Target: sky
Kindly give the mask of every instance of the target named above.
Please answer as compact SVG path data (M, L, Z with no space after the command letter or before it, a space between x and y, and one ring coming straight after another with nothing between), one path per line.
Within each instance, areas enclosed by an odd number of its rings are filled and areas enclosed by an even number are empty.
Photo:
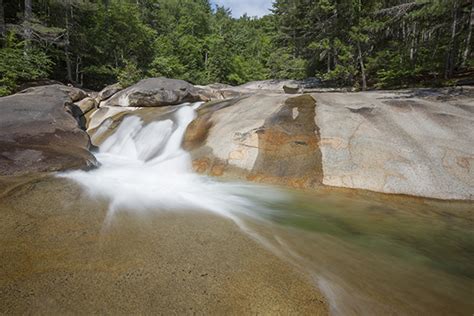
M224 7L232 9L232 16L237 18L241 16L245 13L250 16L258 16L260 17L266 14L271 13L267 10L272 7L272 0L211 0L211 4L217 4Z

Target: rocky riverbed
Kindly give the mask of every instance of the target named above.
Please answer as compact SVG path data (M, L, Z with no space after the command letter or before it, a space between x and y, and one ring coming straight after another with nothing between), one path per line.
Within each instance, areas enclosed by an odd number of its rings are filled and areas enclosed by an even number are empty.
M115 84L97 94L58 84L33 88L0 99L0 175L1 253L0 296L2 313L203 313L362 314L399 313L462 314L472 308L467 298L472 282L472 202L474 194L474 145L474 90L470 87L359 92L307 91L296 82L272 81L251 83L238 87L222 85L194 86L184 81L153 77L125 89ZM227 185L219 180L255 182L283 187L248 187L243 194L236 184ZM306 190L304 196L294 199L288 189ZM179 104L196 101L196 114Z

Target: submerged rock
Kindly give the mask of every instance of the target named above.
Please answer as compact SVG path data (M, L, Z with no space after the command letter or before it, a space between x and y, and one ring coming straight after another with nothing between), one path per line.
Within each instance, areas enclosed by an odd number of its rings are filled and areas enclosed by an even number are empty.
M100 105L107 106L138 107L156 107L170 105L174 105L186 102L207 101L208 99L200 94L198 89L186 81L166 78L160 77L162 78L151 78L142 80L135 84L115 94Z
M74 89L66 86L52 85L32 88L10 96L0 98L0 175L21 175L30 173L63 170L73 168L83 168L95 164L95 158L88 150L90 143L88 135L79 127L83 123L82 112L72 101L71 95L78 97L78 92Z
M190 124L185 139L185 148L191 151L196 171L216 176L222 176L309 188L321 185L370 190L385 193L404 194L444 199L474 199L474 170L472 166L474 159L474 131L472 127L474 107L472 94L454 95L436 91L424 94L419 90L413 91L349 93L317 93L292 97L276 94L259 94L232 100L210 103L199 110L199 117Z

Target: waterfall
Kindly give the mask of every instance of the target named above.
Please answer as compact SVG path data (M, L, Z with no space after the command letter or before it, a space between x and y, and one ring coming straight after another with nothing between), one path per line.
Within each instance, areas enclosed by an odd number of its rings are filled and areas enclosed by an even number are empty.
M180 147L187 127L194 120L199 103L176 106L165 119L146 124L139 116L127 115L114 133L106 139L95 154L101 166L91 171L74 171L58 174L79 183L91 197L107 200L109 207L104 227L113 221L117 212L129 212L135 214L154 212L210 212L231 219L249 236L308 275L326 296L332 313L338 315L420 314L424 309L443 312L446 306L457 311L471 309L469 293L471 279L438 272L428 263L437 261L438 242L431 252L421 253L418 248L425 243L428 232L438 237L445 224L430 227L437 221L424 222L425 214L417 216L396 207L386 209L378 201L370 202L365 195L361 198L343 195L325 197L321 194L311 197L260 185L219 181L193 172L191 155ZM445 231L446 236L455 236L445 242L446 254L452 255L452 240L467 240L457 248L467 250L470 230L454 225ZM466 259L461 254L446 265L446 271ZM401 244L399 231L413 239L413 246L405 240ZM416 236L419 230L423 236ZM398 258L392 254L402 254Z
M237 215L245 215L259 218L263 213L272 211L259 205L255 200L262 199L269 201L283 199L285 195L275 189L251 184L220 182L205 176L195 174L192 170L191 155L180 147L188 124L195 118L197 109L202 103L178 105L169 119L144 124L143 120L137 116L126 116L113 135L106 139L95 155L100 164L99 168L88 171L75 171L63 173L58 176L71 179L82 185L92 197L108 199L109 203L108 222L116 211L142 212L153 211L209 211L233 219L238 225L242 224Z

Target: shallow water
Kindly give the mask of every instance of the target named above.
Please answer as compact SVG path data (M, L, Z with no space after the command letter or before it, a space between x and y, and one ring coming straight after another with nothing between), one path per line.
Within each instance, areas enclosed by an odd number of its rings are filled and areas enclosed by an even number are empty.
M470 315L474 310L474 257L473 204L466 202L447 202L399 196L388 196L380 194L342 190L305 193L295 192L287 202L268 204L275 212L264 217L273 224L252 226L262 240L283 257L289 260L301 269L310 272L329 300L334 314L375 315L385 314L410 315L428 314L433 315Z
M358 191L322 188L318 191L306 192L291 191L273 187L243 183L222 182L192 173L190 156L180 146L186 126L195 116L194 110L200 105L181 106L167 119L146 125L137 117L126 118L116 132L105 141L96 156L103 166L95 170L70 172L58 175L82 185L86 193L82 198L104 200L109 205L103 228L105 232L121 213L139 217L179 211L184 217L188 213L207 211L233 220L242 231L311 277L313 281L326 295L333 313L343 315L418 314L443 315L471 315L474 311L474 259L473 204L468 202L447 202L399 196L394 196Z

